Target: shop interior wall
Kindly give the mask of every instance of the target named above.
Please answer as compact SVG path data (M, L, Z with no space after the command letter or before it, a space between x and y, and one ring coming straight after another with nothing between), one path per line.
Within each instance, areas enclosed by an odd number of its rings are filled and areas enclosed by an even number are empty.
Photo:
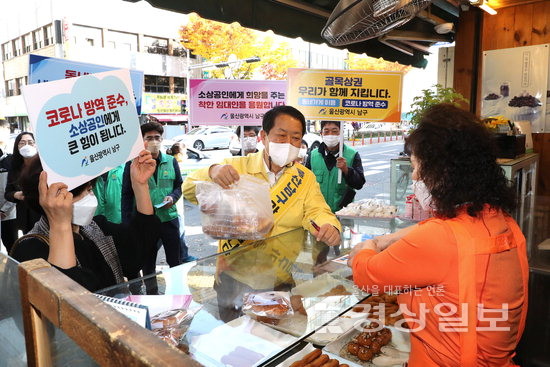
M470 99L470 110L478 115L481 92L481 57L483 51L550 43L550 1L546 0L521 5L499 8L497 15L490 15L476 8L461 12L457 29L455 55L462 55L455 59L454 80L454 87L465 96ZM550 196L550 133L545 133L533 134L534 150L540 154L537 190L537 196Z

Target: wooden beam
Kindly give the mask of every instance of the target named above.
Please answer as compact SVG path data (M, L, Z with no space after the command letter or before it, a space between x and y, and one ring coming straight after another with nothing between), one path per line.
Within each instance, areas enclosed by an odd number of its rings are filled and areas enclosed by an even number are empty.
M532 12L532 27L531 44L536 45L550 43L550 1L540 1L533 4Z
M49 341L45 333L45 320L37 309L29 302L29 297L32 292L29 286L30 276L30 272L51 267L48 263L41 259L29 261L19 266L19 281L21 297L22 314L24 327L25 340L27 356L27 365L30 367L48 367L52 365Z
M101 366L125 367L130 366L142 367L163 366L201 366L182 352L170 346L152 333L132 321L100 300L95 296L41 259L20 263L21 294L25 315L25 336L31 348L29 366L49 366L42 352L49 339L40 339L41 322L52 317L52 322L70 337L84 351ZM32 317L32 309L36 309L36 315ZM36 297L28 292L37 292Z
M456 37L454 73L454 77L453 84L454 88L470 101L469 109L473 114L479 111L477 104L478 94L478 71L481 67L481 38L479 30L482 28L482 11L477 8L471 7L466 11L461 11L460 17L460 21L457 28Z
M536 191L538 196L550 196L550 133L534 133L533 136L533 143L535 152L539 153L539 167L537 181L537 187Z

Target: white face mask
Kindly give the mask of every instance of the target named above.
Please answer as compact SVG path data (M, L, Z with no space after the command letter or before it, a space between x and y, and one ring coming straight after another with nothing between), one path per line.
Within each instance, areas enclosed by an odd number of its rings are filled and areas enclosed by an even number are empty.
M278 166L282 167L294 161L298 156L300 149L294 146L289 143L277 143L269 142L269 148L268 153L271 158L272 162Z
M19 149L20 154L25 158L30 158L36 155L37 154L37 150L35 146L27 145L25 145Z
M307 148L300 148L298 155L298 158L304 158L307 154Z
M431 205L432 203L432 197L430 192L422 180L414 180L412 185L414 193L419 203L423 210L429 210L433 209Z
M79 226L85 226L91 223L96 211L98 204L97 198L92 193L86 195L79 200L73 203L73 212L72 223Z
M160 150L161 142L159 141L149 141L151 142L147 142L147 150L153 154L158 154L158 153Z
M255 137L244 137L242 140L242 149L245 151L252 151L256 149L257 143L257 138Z
M322 137L323 141L327 147L331 148L336 146L339 144L340 140L340 136L338 135L323 135Z

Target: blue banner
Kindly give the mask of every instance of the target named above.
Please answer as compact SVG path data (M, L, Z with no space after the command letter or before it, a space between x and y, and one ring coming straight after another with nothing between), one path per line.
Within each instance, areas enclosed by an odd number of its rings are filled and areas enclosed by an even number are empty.
M121 68L79 62L31 54L29 57L29 84L33 84L46 82L74 77L101 72L117 70ZM141 114L142 96L144 72L135 70L129 70L132 84L137 112L138 116Z

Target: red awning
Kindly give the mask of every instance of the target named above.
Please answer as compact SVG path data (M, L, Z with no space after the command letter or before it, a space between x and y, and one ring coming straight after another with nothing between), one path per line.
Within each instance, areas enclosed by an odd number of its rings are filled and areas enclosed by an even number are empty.
M188 115L180 114L149 114L148 116L154 117L156 119L161 122L178 122L183 121L187 122L188 120Z

